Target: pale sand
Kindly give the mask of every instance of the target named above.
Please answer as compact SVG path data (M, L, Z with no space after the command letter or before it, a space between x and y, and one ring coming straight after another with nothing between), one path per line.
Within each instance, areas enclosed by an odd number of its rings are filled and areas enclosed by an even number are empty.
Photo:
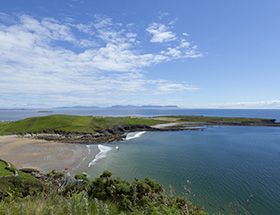
M151 127L160 129L174 127L175 126L179 126L183 124L182 122L180 123L181 122L176 122L174 123L169 123L159 124L151 126Z
M88 149L86 145L72 144L44 141L46 140L40 140L20 137L15 135L8 136L0 136L0 158L13 163L16 167L21 168L35 168L44 172L48 172L54 169L62 171L62 170L66 170L71 172L75 172L82 171L82 169L86 167L88 163L95 155Z
M151 126L151 127L159 129L166 129L178 127L187 128L197 128L204 125L206 123L200 122L172 122L174 123L169 123L159 124Z

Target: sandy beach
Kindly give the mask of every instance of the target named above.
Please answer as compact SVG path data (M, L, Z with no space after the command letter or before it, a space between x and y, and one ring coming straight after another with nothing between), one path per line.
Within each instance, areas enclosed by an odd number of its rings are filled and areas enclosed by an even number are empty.
M48 172L54 169L62 171L64 170L72 172L76 172L80 171L87 166L88 162L92 160L96 154L85 145L75 144L71 144L47 141L21 137L14 135L7 136L0 136L0 158L13 163L16 167L21 168L35 168L39 170L44 172Z

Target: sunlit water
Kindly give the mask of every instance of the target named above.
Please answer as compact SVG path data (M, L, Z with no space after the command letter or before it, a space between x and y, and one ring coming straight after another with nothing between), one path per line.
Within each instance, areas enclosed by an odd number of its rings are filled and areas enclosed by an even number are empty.
M192 200L204 207L207 211L212 212L220 211L224 213L235 212L235 214L243 214L247 212L254 214L280 214L280 128L264 127L209 127L202 131L155 132L147 132L138 138L107 145L113 149L107 153L106 157L99 160L92 166L88 170L91 177L96 176L106 169L111 171L116 176L120 176L130 180L135 177L142 178L147 176L155 179L164 184L167 190L170 184L178 194L184 194L189 190L192 194L187 194ZM114 149L117 143L119 150Z

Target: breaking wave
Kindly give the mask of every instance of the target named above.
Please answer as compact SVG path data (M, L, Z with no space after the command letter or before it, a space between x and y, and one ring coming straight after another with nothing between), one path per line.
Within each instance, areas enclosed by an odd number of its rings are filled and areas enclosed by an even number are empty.
M140 137L142 135L145 133L146 133L146 131L142 131L140 132L131 132L127 134L126 139L127 140L128 140Z
M100 151L95 157L88 165L88 167L90 167L95 164L98 160L106 157L107 153L111 150L112 150L112 147L106 146L99 144L98 147L99 151Z

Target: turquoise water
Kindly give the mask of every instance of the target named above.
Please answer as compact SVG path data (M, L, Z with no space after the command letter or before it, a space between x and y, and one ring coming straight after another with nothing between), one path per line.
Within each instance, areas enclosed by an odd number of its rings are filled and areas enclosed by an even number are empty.
M155 179L164 184L167 189L171 185L178 194L186 195L211 213L219 211L227 214L231 212L238 214L280 214L280 128L264 127L209 127L202 131L155 132L147 132L138 138L116 143L120 147L117 151L114 144L108 144L113 148L108 153L106 157L99 160L88 171L91 176L96 176L106 169L112 171L114 175L124 177L130 180L135 177L142 178L147 176Z

